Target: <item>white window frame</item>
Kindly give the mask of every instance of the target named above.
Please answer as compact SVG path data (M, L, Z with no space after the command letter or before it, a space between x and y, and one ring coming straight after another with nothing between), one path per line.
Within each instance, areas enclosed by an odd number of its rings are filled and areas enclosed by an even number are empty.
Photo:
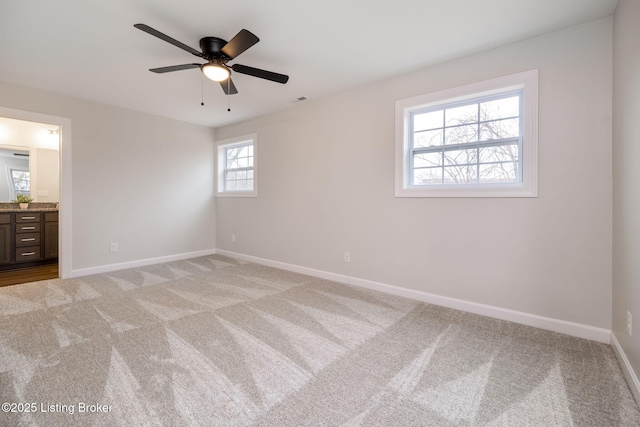
M521 73L401 100L396 102L395 169L395 197L538 197L538 69ZM448 184L424 185L411 185L410 174L412 174L410 132L410 121L412 112L489 96L509 93L522 90L522 145L520 153L522 181L514 183Z
M215 193L217 197L257 197L257 178L258 174L257 147L257 133L237 137L223 140L216 142L216 181L215 185L216 191ZM253 190L225 190L225 152L227 149L250 144L253 146Z

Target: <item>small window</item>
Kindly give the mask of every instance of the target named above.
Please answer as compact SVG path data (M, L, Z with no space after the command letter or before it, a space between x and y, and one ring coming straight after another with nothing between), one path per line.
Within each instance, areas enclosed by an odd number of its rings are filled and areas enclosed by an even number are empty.
M535 197L537 193L537 70L503 78L439 92L397 102L396 107L397 132L396 139L396 197Z
M257 197L256 173L257 169L256 154L256 148L257 136L254 134L247 136L219 141L217 145L217 196L253 197Z
M30 196L30 172L23 170L11 169L10 171L13 188L14 198L19 195L23 195Z

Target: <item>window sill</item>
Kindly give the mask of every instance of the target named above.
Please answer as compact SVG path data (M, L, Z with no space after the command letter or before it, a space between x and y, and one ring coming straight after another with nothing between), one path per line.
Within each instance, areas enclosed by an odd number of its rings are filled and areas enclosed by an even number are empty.
M519 197L525 198L534 197L538 197L537 191L519 184L495 186L490 185L482 186L469 186L463 187L458 185L449 187L443 186L435 188L412 187L410 188L396 188L395 195L396 198L412 197L431 198L480 198Z
M244 198L253 198L257 197L257 192L253 191L254 192L223 192L217 193L216 192L215 197L232 197L239 198L237 197Z

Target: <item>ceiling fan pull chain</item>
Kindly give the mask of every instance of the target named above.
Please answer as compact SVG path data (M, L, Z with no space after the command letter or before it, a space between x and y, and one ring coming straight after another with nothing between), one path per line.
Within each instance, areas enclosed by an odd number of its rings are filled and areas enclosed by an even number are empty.
M231 84L231 80L230 76L227 80L228 92L227 90L228 94L227 96L228 102L228 107L227 111L229 112L231 111L230 106L231 96L230 92L231 92L230 86Z
M204 82L202 78L201 79L201 106L204 106Z

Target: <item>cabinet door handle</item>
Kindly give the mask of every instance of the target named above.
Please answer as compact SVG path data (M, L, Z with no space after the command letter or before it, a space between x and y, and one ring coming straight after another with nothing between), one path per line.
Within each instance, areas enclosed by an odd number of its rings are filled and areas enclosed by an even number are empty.
M35 255L35 252L25 252L27 253L23 253L20 255L25 256L31 256Z
M25 230L34 230L35 228L35 226L30 226L28 227L23 227L20 229Z
M25 242L34 241L37 239L33 238L23 238L22 240L21 238L21 242Z
M31 220L35 219L35 216L32 216L28 217L25 216L21 217L21 220Z

